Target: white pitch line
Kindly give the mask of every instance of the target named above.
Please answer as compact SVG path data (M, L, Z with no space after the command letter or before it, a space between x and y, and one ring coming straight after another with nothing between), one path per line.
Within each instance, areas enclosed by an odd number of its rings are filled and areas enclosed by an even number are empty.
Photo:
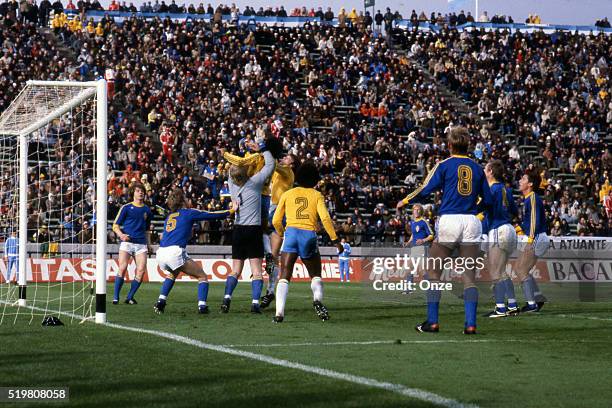
M600 321L605 321L612 322L612 318L604 318L592 316L587 316L571 314L552 314L550 315L542 315L545 316L549 316L562 318L579 319L595 320Z
M478 408L477 405L463 403L431 392L394 383L384 382L369 378L336 371L276 358L269 356L231 348L222 345L210 344L176 334L111 323L104 323L103 326L137 333L148 334L204 349L223 353L253 360L281 367L294 369L324 377L385 390L408 397L444 407L455 408ZM50 313L55 313L77 318L82 318L67 312L46 310ZM28 306L24 307L35 310L46 311L43 308Z
M449 343L479 343L500 342L496 341L483 339L477 340L455 340L449 339L447 340L400 340L400 343L397 343L397 340L358 341L330 342L313 342L291 343L252 344L233 344L225 345L225 347L237 348L242 347L274 347L317 346L327 346L350 345L370 345L387 344L426 344ZM503 340L501 342L514 341L510 339L508 340Z

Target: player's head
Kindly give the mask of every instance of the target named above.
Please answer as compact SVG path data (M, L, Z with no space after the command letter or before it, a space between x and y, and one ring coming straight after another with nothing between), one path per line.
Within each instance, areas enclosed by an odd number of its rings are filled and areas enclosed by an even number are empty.
M179 188L174 188L170 193L166 201L166 205L171 212L174 212L184 207L185 207L185 199L183 191Z
M230 177L233 183L241 187L248 181L249 177L247 173L248 169L246 166L240 166L232 165L230 168Z
M504 167L503 163L499 160L490 160L485 167L484 171L486 176L489 183L497 181L498 182L504 182Z
M346 238L344 237L341 238L341 242L342 244L346 243Z
M412 212L414 220L415 219L421 218L423 216L424 210L422 205L420 204L415 204L413 207Z
M136 181L131 184L129 190L129 196L133 198L134 201L140 201L144 200L145 193L146 191L144 185L140 182Z
M280 160L283 156L283 146L282 142L279 138L275 137L268 137L265 141L266 148L272 155L275 159Z
M316 165L312 159L307 160L299 166L296 172L295 181L300 187L309 188L313 188L317 185L320 180L320 176L319 171Z
M536 169L532 169L525 172L525 173L519 181L519 191L524 195L528 194L531 192L537 192L539 188L541 181L541 177L539 173Z
M295 172L297 168L299 165L299 160L297 156L293 154L287 154L279 161L281 165L290 167Z
M460 155L467 155L469 146L470 138L469 133L467 129L463 127L454 127L450 132L448 138L448 143L450 148L451 154Z

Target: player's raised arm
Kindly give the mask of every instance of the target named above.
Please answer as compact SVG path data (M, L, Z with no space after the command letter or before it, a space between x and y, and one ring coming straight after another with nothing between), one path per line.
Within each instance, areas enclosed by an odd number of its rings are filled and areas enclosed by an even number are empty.
M264 166L261 170L251 177L251 181L257 185L263 185L267 179L269 179L274 171L275 167L275 160L272 155L269 151L264 151L263 155L265 162Z
M317 195L317 213L320 219L323 226L333 243L337 242L337 237L335 229L330 215L326 207L323 195L319 192Z
M285 215L286 197L286 192L281 197L273 217L272 223L276 231L280 237L283 237L285 231L283 223L283 219Z
M443 172L440 167L438 162L430 172L420 187L415 190L403 199L399 201L396 207L398 210L411 202L421 200L427 197L434 192L441 189L443 186Z
M228 161L230 164L242 167L243 166L250 166L256 164L259 159L261 155L257 153L252 154L247 157L242 157L232 154L226 151L223 155L224 159Z

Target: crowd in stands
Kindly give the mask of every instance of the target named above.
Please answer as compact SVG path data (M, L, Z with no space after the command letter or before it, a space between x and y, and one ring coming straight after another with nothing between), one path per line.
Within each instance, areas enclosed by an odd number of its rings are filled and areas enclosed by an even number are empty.
M453 126L466 125L474 136L473 156L482 163L498 157L508 164L509 182L515 184L524 168L538 164L543 167L543 191L553 235L608 235L609 222L606 213L611 189L608 178L612 162L604 137L612 131L612 113L608 63L609 37L572 34L510 34L503 32L459 32L449 27L438 34L406 30L396 44L373 34L367 24L346 24L334 27L307 24L300 28L259 26L255 31L215 21L173 22L169 19L145 19L133 17L118 25L111 19L57 27L56 34L75 51L75 61L64 61L52 46L39 56L41 71L34 76L78 80L91 79L108 72L114 80L109 116L110 216L125 202L129 184L138 179L146 185L148 203L162 216L165 196L172 186L181 186L196 208L217 209L228 206L226 179L228 167L221 154L226 151L240 154L238 140L272 135L282 138L287 151L318 162L323 178L320 188L340 230L357 245L367 242L401 242L408 234L409 218L394 214L395 203L419 184L437 162L448 155L444 136ZM0 71L7 62L27 67L36 36L34 26L17 23L12 26L14 50L0 59ZM193 241L200 243L227 243L232 221L202 224ZM474 115L460 116L439 86L447 87L471 105ZM18 86L33 73L27 72L6 82ZM435 205L426 207L431 222L435 216ZM149 130L139 130L138 121L145 123ZM384 18L371 24L385 26ZM13 91L2 98L10 102ZM432 83L424 68L436 79Z

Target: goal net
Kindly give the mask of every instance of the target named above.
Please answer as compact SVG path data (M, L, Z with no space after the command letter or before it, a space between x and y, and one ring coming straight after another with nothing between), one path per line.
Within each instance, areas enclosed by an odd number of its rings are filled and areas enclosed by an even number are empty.
M12 103L0 116L0 238L2 258L0 262L0 323L39 322L45 317L54 316L64 321L82 321L95 318L96 322L105 322L107 199L106 181L107 167L107 124L106 81L101 80L93 82L72 82L30 81Z

